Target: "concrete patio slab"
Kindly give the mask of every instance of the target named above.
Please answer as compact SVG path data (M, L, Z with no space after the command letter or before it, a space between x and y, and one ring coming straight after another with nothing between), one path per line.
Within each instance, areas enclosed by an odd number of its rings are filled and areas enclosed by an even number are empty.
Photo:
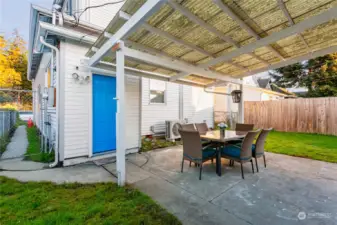
M184 224L254 224L258 225L271 224L337 224L337 196L337 182L336 178L337 165L313 160L282 155L267 153L267 169L263 165L263 160L259 161L260 172L253 174L250 163L244 164L245 178L241 180L240 167L237 163L234 167L229 167L226 160L222 160L222 176L218 177L215 173L215 165L210 162L205 164L201 182L198 177L199 168L193 166L189 168L189 163L184 163L184 173L180 172L182 150L180 146L177 146L129 156L129 161L136 165L143 165L140 169L145 170L152 174L150 178L134 183L134 185L152 197L182 220ZM299 212L302 217L298 218Z
M150 173L146 171L141 169L136 165L127 161L126 162L126 181L128 184L132 184L137 182L148 178L152 176L151 175ZM112 163L108 164L102 165L105 169L112 173L116 177L118 177L116 166L116 163Z

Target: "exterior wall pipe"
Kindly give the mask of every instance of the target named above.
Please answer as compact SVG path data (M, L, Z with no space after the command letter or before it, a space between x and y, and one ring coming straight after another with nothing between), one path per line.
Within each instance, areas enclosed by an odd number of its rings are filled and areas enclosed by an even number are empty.
M58 165L59 161L59 122L60 98L60 53L58 48L45 42L44 38L41 35L40 39L41 43L46 46L50 48L55 51L56 55L56 117L55 142L55 159L53 163L48 166L50 167L54 167Z
M53 7L52 12L52 24L55 25L56 25L56 12L57 12L55 8L56 7Z
M63 13L58 11L57 12L59 25L62 26L63 26L64 21L63 20Z

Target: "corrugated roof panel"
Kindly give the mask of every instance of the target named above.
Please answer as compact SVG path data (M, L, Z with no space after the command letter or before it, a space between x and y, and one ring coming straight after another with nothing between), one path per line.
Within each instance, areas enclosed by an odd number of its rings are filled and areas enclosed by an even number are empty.
M285 3L285 4L289 13L293 19L304 14L311 11L320 11L319 9L317 10L317 8L319 8L324 5L328 5L332 3L333 2L335 2L336 5L336 1L326 0L300 0L302 1L294 0L290 0ZM328 6L329 9L332 6ZM324 10L323 8L320 10Z
M215 81L214 79L207 78L193 74L185 77L183 78L189 80L194 81L200 83L204 83L206 85L211 83Z
M321 25L313 29L310 29L302 33L303 36L307 42L309 46L315 45L319 43L327 42L331 40L334 40L337 36L337 20L334 20L327 23Z
M181 59L182 59L189 62L194 63L196 63L205 58L206 58L208 57L203 54L199 53L199 52L198 52L193 51L189 52L182 56Z
M180 57L192 51L193 51L193 50L185 46L176 44L174 43L171 44L165 48L163 49L163 53L164 52L175 57Z
M238 1L226 0L224 2L229 5L232 3L234 5L235 5L244 11L245 14L250 18L255 18L262 15L267 13L273 9L277 7L277 1L275 0L242 0Z
M132 40L144 45L160 50L164 48L171 43L173 42L160 36L156 34L144 31L141 34L137 32L137 34L139 35L130 37L129 40ZM143 37L140 36L143 35Z

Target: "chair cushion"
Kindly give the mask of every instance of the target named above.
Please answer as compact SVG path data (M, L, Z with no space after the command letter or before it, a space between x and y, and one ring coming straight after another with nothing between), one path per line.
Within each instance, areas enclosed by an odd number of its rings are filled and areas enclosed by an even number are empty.
M245 158L241 158L240 156L241 148L241 144L237 145L228 145L223 148L221 152L222 155L226 155L231 157L243 160L247 160L251 158L252 157ZM255 151L255 148L254 149Z
M232 157L237 158L239 159L240 157L240 152L241 150L239 146L231 145L229 145L222 148L221 153L222 154Z
M216 155L216 150L214 148L210 147L211 148L207 148L203 150L203 159L210 158Z
M259 156L264 155L264 153L260 153L256 154L255 152L256 146L254 143L252 146L252 155L254 158L257 154Z
M255 152L256 145L254 144L252 144L252 152ZM240 149L242 145L242 141L241 143L234 144L237 146L238 146Z
M229 141L226 143L234 145L241 144L242 144L243 139L241 140L235 140Z

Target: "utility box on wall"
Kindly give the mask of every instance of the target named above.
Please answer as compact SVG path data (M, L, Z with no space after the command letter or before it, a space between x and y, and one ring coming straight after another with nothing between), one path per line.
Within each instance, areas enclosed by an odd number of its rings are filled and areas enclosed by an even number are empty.
M54 107L55 105L55 88L53 87L49 87L48 90L48 107Z

